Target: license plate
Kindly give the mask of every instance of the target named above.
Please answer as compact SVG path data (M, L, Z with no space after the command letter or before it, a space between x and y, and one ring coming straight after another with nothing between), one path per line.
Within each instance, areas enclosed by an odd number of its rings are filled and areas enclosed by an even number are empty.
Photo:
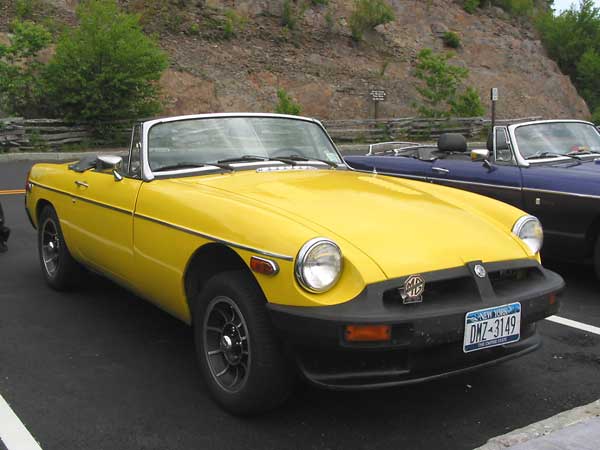
M465 317L465 328L463 346L463 350L465 353L501 345L518 341L520 337L521 304L517 302L510 304L468 312Z

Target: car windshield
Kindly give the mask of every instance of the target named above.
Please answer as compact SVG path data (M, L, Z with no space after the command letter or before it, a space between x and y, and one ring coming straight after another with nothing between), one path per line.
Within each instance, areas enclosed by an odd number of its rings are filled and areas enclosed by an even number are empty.
M594 126L585 123L571 122L554 122L521 126L516 128L515 133L519 151L526 160L540 157L545 157L593 154L600 153L600 135Z
M343 163L323 129L315 123L298 119L271 117L217 117L215 118L199 118L159 123L150 128L148 138L148 156L150 167L153 171L225 163L259 161L274 158L297 160L321 160L336 164Z

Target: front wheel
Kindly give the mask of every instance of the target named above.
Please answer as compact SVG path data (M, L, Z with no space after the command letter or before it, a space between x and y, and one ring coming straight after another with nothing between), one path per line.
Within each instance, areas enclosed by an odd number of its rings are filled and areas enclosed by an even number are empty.
M268 411L282 404L290 394L293 378L269 319L264 296L255 281L244 271L232 271L218 274L208 281L196 299L193 310L194 336L197 355L204 379L213 398L225 409L234 414L246 415Z
M53 207L49 206L45 206L40 214L38 222L38 252L41 269L47 282L53 289L60 290L64 290L72 287L82 274L81 266L73 259L68 249L64 239L57 214Z

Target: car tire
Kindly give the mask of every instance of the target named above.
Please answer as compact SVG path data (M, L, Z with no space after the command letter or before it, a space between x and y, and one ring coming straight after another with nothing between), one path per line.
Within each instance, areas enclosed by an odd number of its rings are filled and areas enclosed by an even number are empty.
M38 221L38 255L42 272L49 286L56 290L65 290L73 287L83 274L82 267L72 258L65 241L56 212L52 206L45 206L40 213Z
M252 277L244 271L228 271L213 276L204 286L193 305L194 338L197 356L206 384L214 400L230 413L237 415L247 415L265 412L273 409L282 404L291 393L294 377L273 329L266 306L266 300L260 288Z

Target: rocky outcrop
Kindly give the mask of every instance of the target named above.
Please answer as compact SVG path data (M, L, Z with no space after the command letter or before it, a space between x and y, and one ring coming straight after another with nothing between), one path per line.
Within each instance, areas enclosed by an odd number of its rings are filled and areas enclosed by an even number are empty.
M386 101L379 105L379 117L411 116L415 113L413 105L418 98L412 73L417 52L427 47L440 52L447 51L441 38L445 31L454 31L461 36L461 44L451 62L470 69L469 84L477 89L487 106L490 87L499 88L501 98L498 107L499 117L509 117L539 115L550 118L567 117L588 118L589 110L569 80L547 56L534 30L512 21L504 12L491 9L470 16L456 2L445 0L391 0L397 18L394 22L380 26L365 36L365 41L359 45L352 44L347 23L352 3L344 0L331 0L328 7L311 7L305 12L295 36L283 32L278 19L280 2L245 0L236 2L236 7L250 15L250 25L245 32L230 41L208 42L185 36L165 39L161 42L170 53L176 69L194 75L199 82L195 91L202 98L194 105L187 101L171 103L166 112L173 113L249 110L256 111L273 111L277 87L283 87L302 105L304 114L325 118L363 118L373 116L373 106L367 93L373 88L384 88L387 92ZM190 91L180 93L167 89L170 97L188 96ZM325 19L328 14L334 16L333 27Z
M196 3L185 11L185 24L179 33L163 33L160 43L171 57L171 67L160 81L165 93L166 114L175 114L226 111L274 111L277 88L284 88L303 106L302 114L327 119L372 118L373 106L368 94L372 88L384 88L387 93L386 101L379 105L379 117L399 117L415 115L414 102L418 101L413 70L417 53L425 47L440 52L448 51L441 38L445 31L453 31L460 35L461 45L450 62L470 69L468 84L476 88L487 106L490 87L498 87L500 92L499 117L540 116L547 118L588 118L589 110L569 80L547 56L534 29L511 20L502 10L489 8L471 16L454 0L390 0L397 19L365 35L365 41L357 45L351 41L348 21L352 8L352 0L329 0L327 5L309 7L299 14L297 30L291 31L281 27L282 0L207 0ZM247 17L247 26L229 40L220 38L218 31L208 29L206 11L218 12L226 6ZM54 0L54 8L72 8L74 1ZM198 25L199 33L185 33L189 23Z

